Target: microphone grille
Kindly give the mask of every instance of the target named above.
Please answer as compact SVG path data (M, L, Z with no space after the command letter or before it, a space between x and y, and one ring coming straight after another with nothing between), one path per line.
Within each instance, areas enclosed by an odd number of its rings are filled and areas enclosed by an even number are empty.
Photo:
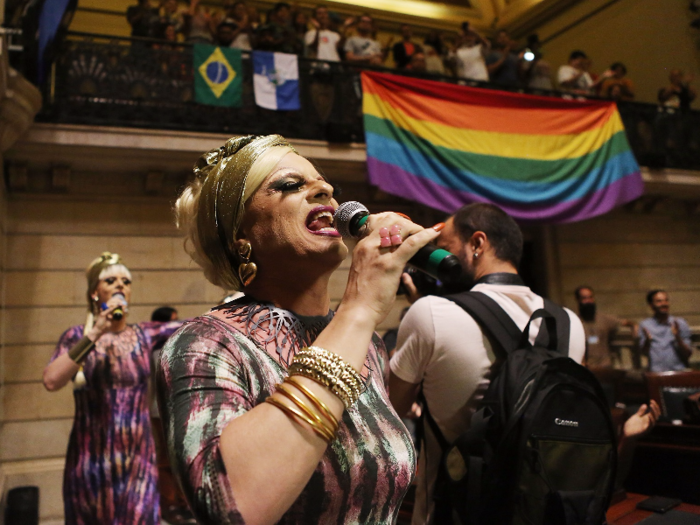
M334 222L336 228L342 237L346 238L355 236L350 230L350 226L357 215L363 216L369 214L369 210L362 204L356 201L348 201L339 206L334 215Z

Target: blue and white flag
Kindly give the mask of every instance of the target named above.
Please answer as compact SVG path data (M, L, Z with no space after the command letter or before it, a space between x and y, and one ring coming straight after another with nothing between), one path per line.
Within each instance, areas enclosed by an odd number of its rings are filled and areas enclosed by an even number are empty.
M299 78L297 56L292 54L258 51L253 51L254 85L255 100L257 105L264 108L274 110L300 110L299 93Z

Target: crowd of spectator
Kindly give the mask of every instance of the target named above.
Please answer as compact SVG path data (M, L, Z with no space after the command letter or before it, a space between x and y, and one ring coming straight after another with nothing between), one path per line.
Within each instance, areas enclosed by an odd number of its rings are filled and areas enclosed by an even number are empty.
M403 70L454 76L468 82L490 82L507 88L558 89L573 96L592 96L625 101L634 100L635 88L623 62L616 62L599 75L594 72L591 60L583 50L572 50L567 64L560 65L554 76L551 65L544 59L537 35L531 35L524 45L517 44L504 29L499 31L491 42L465 21L454 38L447 40L441 32L433 30L421 42L414 38L413 29L409 24L400 25L400 42L391 37L384 43L379 42L373 18L368 13L343 19L323 5L318 5L309 13L295 4L279 2L261 16L256 7L247 5L244 1L224 0L222 11L202 7L199 0L189 0L187 7L176 0L160 0L159 7L154 7L151 0L138 0L139 4L128 8L127 19L132 28L132 36L195 43L205 43L244 50L258 50L284 52L321 60L379 66L386 65L390 55L395 67ZM692 78L678 69L670 72L670 85L659 91L658 98L661 105L671 108L687 109L697 93L690 85Z

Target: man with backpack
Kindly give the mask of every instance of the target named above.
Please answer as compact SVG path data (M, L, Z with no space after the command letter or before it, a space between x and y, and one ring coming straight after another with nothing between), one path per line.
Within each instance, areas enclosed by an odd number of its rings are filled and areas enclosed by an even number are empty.
M555 362L557 366L577 367L571 374L579 374L580 363L585 353L585 337L582 323L574 313L550 303L530 290L517 274L523 246L522 234L516 222L498 207L490 204L472 204L462 208L448 220L436 244L460 257L464 271L475 283L470 293L447 297L425 296L412 305L400 326L396 352L391 361L390 398L398 413L405 414L416 399L421 386L428 413L424 439L420 456L412 524L450 522L458 498L460 505L470 499L473 508L481 508L461 522L505 523L518 521L479 517L485 501L493 502L494 493L502 492L502 501L488 505L508 507L516 488L508 484L525 479L522 473L512 472L491 480L492 491L481 496L474 489L468 494L452 493L452 508L436 508L435 492L444 492L444 470L440 477L440 488L435 487L447 453L446 447L464 436L472 427L487 428L493 421L481 410L484 396L491 380L505 358L504 345L514 351L518 345L518 336L528 324L528 338L523 343L558 348L567 359ZM500 452L487 446L476 447L486 452L487 467L484 471L477 454L448 459L449 469L457 465L462 474L451 471L449 476L475 479L479 482L498 470L492 465ZM502 322L502 329L488 328L455 301L462 299L484 304L496 320ZM607 436L614 431L605 421L604 407L598 415L606 453L614 470L614 437ZM579 424L585 427L585 423L568 416L551 418L556 430L576 432ZM576 513L579 501L561 503L562 512ZM529 323L532 313L545 308L544 319L534 319ZM612 484L614 472L605 474L605 487ZM590 395L590 405L597 407L596 393ZM544 355L555 356L556 350L545 350ZM564 391L560 397L564 399L572 392ZM537 365L535 370L548 368ZM436 494L442 500L445 494Z

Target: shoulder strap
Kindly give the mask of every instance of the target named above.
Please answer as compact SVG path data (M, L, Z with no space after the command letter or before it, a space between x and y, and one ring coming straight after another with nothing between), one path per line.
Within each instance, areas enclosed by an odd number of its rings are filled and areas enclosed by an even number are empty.
M427 422L437 440L440 447L443 453L446 452L450 445L437 424L430 412L427 401L424 396L422 390L419 397L423 404L422 408L422 412L423 416Z
M557 352L567 357L569 353L570 329L570 318L565 309L546 298L544 298L544 309L555 317L556 323Z
M495 300L480 292L464 292L459 294L448 295L444 297L454 302L460 306L475 319L486 332L491 341L495 341L502 351L508 354L517 348L522 332L511 318L498 304Z

